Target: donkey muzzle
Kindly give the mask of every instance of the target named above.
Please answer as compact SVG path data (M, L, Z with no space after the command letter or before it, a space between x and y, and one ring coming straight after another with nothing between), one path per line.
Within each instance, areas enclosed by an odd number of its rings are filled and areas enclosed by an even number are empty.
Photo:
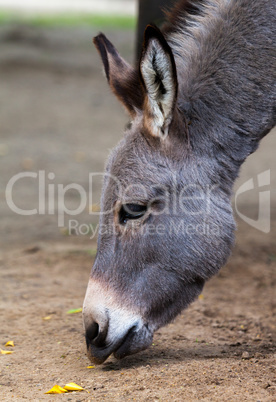
M141 316L127 308L120 306L115 295L91 279L90 279L84 302L83 311L83 317L87 349L90 360L96 364L101 364L113 353L116 358L120 359L128 355L136 353L149 347L152 343L153 333L144 322Z

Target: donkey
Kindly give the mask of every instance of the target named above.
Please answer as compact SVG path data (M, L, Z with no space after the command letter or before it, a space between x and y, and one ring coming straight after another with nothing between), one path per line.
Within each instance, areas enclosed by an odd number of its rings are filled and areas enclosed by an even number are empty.
M143 48L138 66L134 68L123 59L109 40L101 33L93 40L103 62L107 80L112 90L131 116L131 121L123 138L109 156L102 192L100 225L97 254L90 277L83 307L83 315L88 355L93 362L100 364L112 353L118 359L145 349L151 345L154 332L172 320L200 294L206 280L215 275L226 262L233 246L235 226L231 205L231 197L233 184L245 159L257 149L259 141L275 126L276 34L276 0L185 0L178 3L168 14L167 23L162 31L150 24L145 31Z

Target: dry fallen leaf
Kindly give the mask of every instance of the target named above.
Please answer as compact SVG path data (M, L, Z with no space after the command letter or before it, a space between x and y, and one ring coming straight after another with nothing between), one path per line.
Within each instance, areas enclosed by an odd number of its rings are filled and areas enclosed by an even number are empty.
M69 383L65 385L64 388L65 390L70 391L80 391L85 390L82 387L74 383Z
M58 394L67 393L68 391L64 388L60 387L59 385L55 385L52 389L44 393L47 394Z
M11 354L15 352L11 351L0 350L0 353L4 355Z
M49 320L53 317L50 315L48 316L46 316L41 319L45 320Z
M4 345L6 346L10 346L14 347L14 342L13 341L9 341Z
M68 311L67 310L67 314L73 314L82 312L82 308L77 308L79 309L72 309Z

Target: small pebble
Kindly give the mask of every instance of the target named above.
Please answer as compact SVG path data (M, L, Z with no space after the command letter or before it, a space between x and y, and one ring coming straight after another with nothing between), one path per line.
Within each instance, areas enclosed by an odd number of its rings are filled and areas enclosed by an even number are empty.
M242 359L249 359L250 357L249 353L246 351L245 350L242 354Z

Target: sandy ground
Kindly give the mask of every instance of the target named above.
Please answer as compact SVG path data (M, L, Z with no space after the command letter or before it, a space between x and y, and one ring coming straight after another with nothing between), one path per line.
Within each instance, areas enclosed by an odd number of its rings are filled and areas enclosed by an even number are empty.
M7 205L4 190L11 177L20 172L54 172L55 179L46 183L61 184L78 183L88 191L88 173L102 171L109 149L118 141L127 120L116 101L109 94L96 53L91 46L91 38L96 32L89 28L45 31L19 27L7 27L0 30L0 114L1 126L0 149L0 211L1 217L0 240L1 244L0 261L0 348L7 350L5 342L12 339L15 343L12 355L0 355L0 401L18 400L125 401L197 401L273 401L276 397L275 366L276 267L275 182L275 135L267 136L256 154L251 156L244 167L236 187L267 169L271 169L272 227L270 233L264 234L239 220L236 246L232 257L217 277L207 284L201 297L173 323L157 332L152 347L148 350L119 362L112 358L101 366L87 369L90 364L86 356L81 314L66 315L67 310L81 307L96 247L96 239L88 236L68 236L68 215L62 228L57 226L57 204L54 215L17 216ZM38 208L38 186L36 180L18 182L13 194L16 204L22 208ZM133 49L133 32L108 32L124 56L131 60ZM55 384L63 385L69 382L75 382L89 391L64 395L44 395ZM239 209L254 217L257 211L258 191L252 191L241 199ZM80 223L97 223L97 219L88 214L88 207L77 217ZM71 192L66 199L72 209L79 202ZM96 183L94 190L95 202L99 199L100 183Z
M155 401L159 400L188 401L274 401L276 394L275 369L276 350L275 345L275 304L276 267L275 244L262 240L262 236L248 236L245 242L242 236L228 265L222 269L220 274L208 283L201 298L171 324L156 333L152 347L148 350L118 362L112 356L101 366L87 368L91 364L86 356L81 314L67 315L67 310L81 307L92 260L95 243L84 243L48 244L39 250L25 249L11 253L3 253L1 257L1 287L0 336L2 349L7 340L15 340L14 354L0 356L1 371L0 382L1 401L22 400L121 401ZM69 382L74 382L84 387L89 393L84 392L67 395L43 395L56 384L63 385Z

